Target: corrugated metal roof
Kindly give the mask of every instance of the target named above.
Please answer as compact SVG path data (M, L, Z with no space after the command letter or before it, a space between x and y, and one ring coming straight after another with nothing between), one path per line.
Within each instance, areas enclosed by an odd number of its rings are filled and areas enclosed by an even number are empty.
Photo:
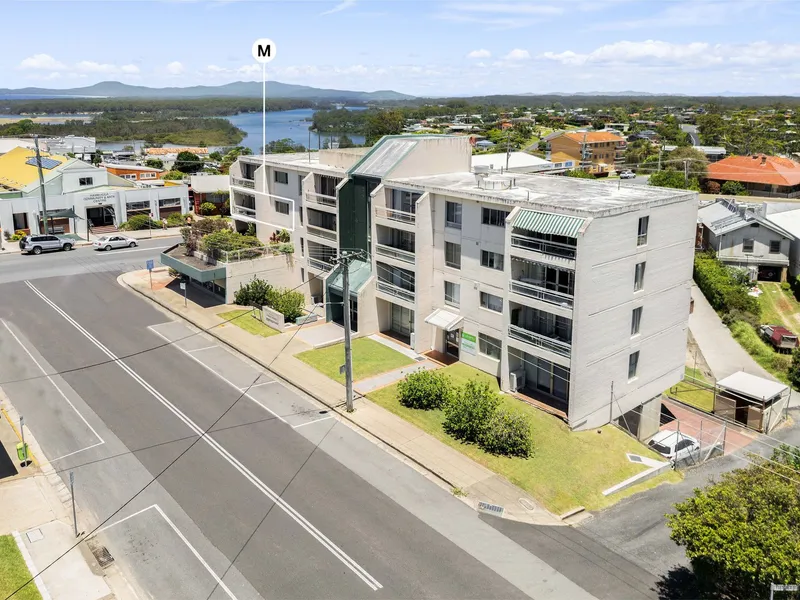
M573 238L577 237L579 231L585 222L584 218L577 217L559 214L549 213L523 209L519 212L512 226L543 234L547 234L560 235Z
M38 170L35 165L27 162L35 154L30 148L18 147L0 156L0 186L14 190L21 190L33 183L38 182ZM59 163L53 168L58 169L71 161L68 157L42 153L40 155ZM54 170L49 170L44 173L46 181L54 176Z
M352 175L358 175L382 178L386 176L402 158L416 146L418 139L389 138L383 140L368 153L348 172Z

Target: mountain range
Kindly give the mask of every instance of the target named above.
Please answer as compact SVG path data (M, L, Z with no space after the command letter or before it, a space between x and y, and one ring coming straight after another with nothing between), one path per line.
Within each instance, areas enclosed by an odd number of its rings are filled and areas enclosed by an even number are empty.
M221 97L262 97L262 83L240 81L217 86L202 86L153 88L144 86L136 86L114 81L105 81L90 86L66 89L55 89L32 87L17 89L0 89L0 98L13 99L16 95L21 98L40 97L98 97L121 98L198 98ZM413 96L389 90L382 90L371 92L344 90L324 89L307 86L268 81L266 85L268 98L288 98L318 100L343 100L376 101L413 99Z

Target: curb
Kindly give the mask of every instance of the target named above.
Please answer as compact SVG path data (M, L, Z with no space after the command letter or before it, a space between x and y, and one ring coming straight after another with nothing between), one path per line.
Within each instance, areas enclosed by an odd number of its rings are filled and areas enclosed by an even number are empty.
M40 575L36 574L38 571L32 558L22 539L21 534L17 531L13 531L12 535L15 541L37 589L43 600L51 600L51 597Z
M118 276L118 282L123 286L134 291L146 299L157 304L171 313L190 323L205 333L212 336L229 348L241 354L262 367L282 383L300 390L307 395L313 398L345 419L350 423L376 440L390 448L433 476L452 490L458 487L444 476L405 452L390 442L382 438L351 418L347 412L323 399L303 386L288 380L257 358L246 351L236 347L221 337L214 330L207 330L157 298L150 297L142 291L124 281L125 274Z

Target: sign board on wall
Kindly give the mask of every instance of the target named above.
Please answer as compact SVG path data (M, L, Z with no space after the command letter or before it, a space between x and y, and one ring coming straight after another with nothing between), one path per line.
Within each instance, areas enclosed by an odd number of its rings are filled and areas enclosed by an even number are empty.
M263 306L261 310L261 317L263 322L267 325L279 331L283 330L285 326L284 315L277 311L266 306Z
M469 354L476 355L477 351L476 344L477 340L476 336L462 331L461 340L461 351L465 352Z
M104 204L116 202L117 196L116 192L95 192L97 193L92 193L82 196L83 201L88 204Z

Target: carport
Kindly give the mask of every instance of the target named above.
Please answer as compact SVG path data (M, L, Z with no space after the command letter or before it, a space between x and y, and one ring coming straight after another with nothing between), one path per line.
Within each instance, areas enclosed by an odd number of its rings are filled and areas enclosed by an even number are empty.
M791 391L789 387L781 383L739 371L717 382L718 392L716 396L714 410L715 415L741 424L766 434L782 420L789 403Z

